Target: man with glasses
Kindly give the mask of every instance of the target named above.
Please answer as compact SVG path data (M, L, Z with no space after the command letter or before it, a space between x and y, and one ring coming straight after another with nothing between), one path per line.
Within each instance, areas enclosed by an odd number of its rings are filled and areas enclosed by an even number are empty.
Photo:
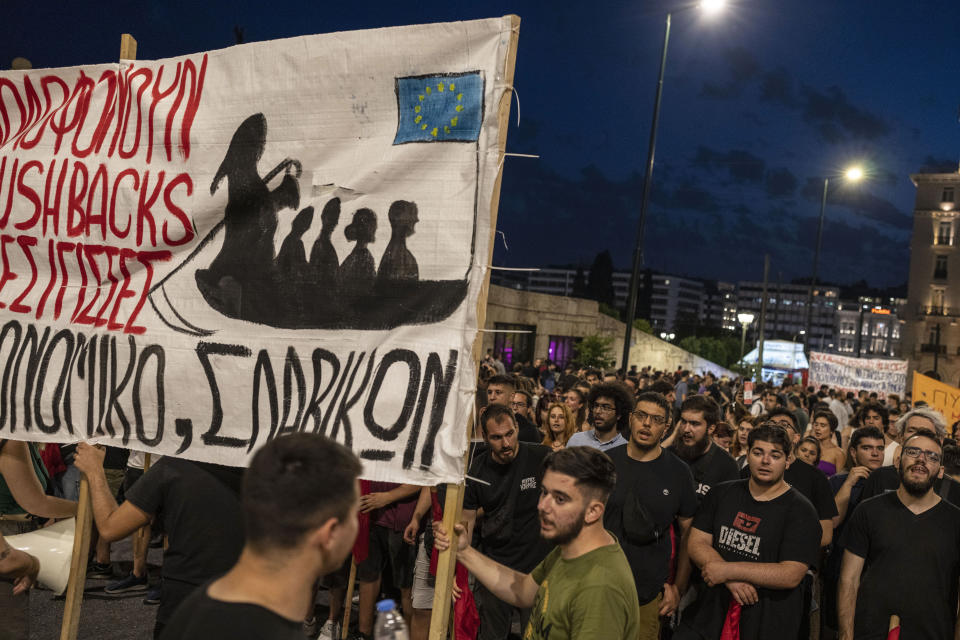
M532 419L531 410L533 405L532 396L525 391L517 390L513 395L509 406L514 411L518 426L519 441L525 442L540 443L543 438Z
M542 461L551 450L545 446L518 441L518 430L513 410L501 405L488 405L480 417L481 432L488 449L474 458L465 488L462 517L467 529L467 539L472 540L474 525L479 527L480 548L491 558L515 571L530 572L546 555L553 546L541 540L537 506L540 495L539 472ZM514 607L500 600L487 587L479 586L476 592L480 617L480 640L506 640L509 634ZM520 620L524 627L530 614L529 609L520 609ZM478 520L478 510L482 510L483 518Z
M633 395L621 383L603 383L592 387L588 396L589 417L587 423L591 430L575 433L568 442L566 446L588 446L607 452L616 447L626 444L627 441L621 433L627 429L630 413L634 407Z
M676 610L689 581L690 567L685 544L678 544L676 578L671 580L671 562L673 551L671 529L675 521L679 526L680 539L685 539L697 506L697 497L692 475L686 464L670 451L662 448L661 442L670 418L671 404L662 394L645 392L638 396L636 406L629 419L630 438L626 445L607 451L617 471L616 487L610 497L604 517L604 526L619 539L632 571L640 605L640 639L655 640L660 636L660 616L671 616Z
M898 438L898 444L904 442L921 429L927 429L933 432L941 443L946 436L946 421L940 413L927 407L921 407L905 413L896 423ZM861 501L884 493L896 490L900 484L898 469L900 453L898 448L894 454L894 465L882 467L872 472L864 484ZM948 477L934 479L934 489L942 498L960 507L960 484Z
M942 448L938 434L928 429L921 429L904 439L898 469L900 485L897 490L861 502L846 526L843 541L845 547L839 587L840 640L859 638L886 638L891 615L897 615L905 638L932 638L942 639L960 637L957 621L958 583L960 576L960 509L941 499L934 490L934 482L941 469Z

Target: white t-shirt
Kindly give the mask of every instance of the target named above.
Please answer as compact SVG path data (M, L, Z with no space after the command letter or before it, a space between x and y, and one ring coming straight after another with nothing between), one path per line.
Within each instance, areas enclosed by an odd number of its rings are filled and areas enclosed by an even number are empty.
M892 466L894 462L894 455L896 450L900 443L895 440L889 444L885 447L884 452L883 466Z

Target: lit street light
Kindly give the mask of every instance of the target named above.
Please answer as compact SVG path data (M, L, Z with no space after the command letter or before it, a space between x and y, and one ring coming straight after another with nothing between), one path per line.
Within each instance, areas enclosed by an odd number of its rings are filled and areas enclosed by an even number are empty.
M828 190L829 178L825 178L822 195L818 224L812 275L808 291L806 310L806 330L800 333L805 335L805 351L808 356L810 349L813 298L814 289L816 285L824 219ZM844 173L844 178L850 182L856 182L863 178L864 173L862 168L855 166L847 169Z
M675 337L675 333L661 332L659 337L663 340L668 341L673 341Z
M665 20L665 30L662 48L648 147L648 152L644 182L630 282L626 313L626 324L622 364L624 372L628 370L633 324L635 318L641 266L643 262L643 244L646 215L652 184L656 142L669 38L671 27L672 12L667 12ZM714 15L725 6L727 0L701 0L698 6L705 14Z

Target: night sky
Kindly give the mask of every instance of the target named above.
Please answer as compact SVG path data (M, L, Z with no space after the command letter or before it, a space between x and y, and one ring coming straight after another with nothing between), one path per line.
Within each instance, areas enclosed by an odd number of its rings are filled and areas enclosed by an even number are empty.
M832 0L744 0L709 21L683 3L642 0L630 2L433 2L206 2L6 3L0 30L0 63L5 69L14 56L25 56L38 68L109 62L117 58L121 31L137 37L139 59L163 58L233 45L236 24L248 42L325 32L517 14L522 18L515 85L520 97L520 125L513 107L508 152L540 154L540 159L507 158L498 227L506 235L508 252L498 239L494 264L518 267L590 263L597 252L609 249L618 268L629 267L635 236L665 13L674 12L646 242L646 266L663 272L732 280L761 278L764 252L770 252L772 277L788 280L810 274L823 176L831 178L820 278L846 284L862 278L875 287L906 282L914 190L908 174L931 169L955 172L960 154L955 30L960 21L960 3L953 0L851 2ZM842 185L841 170L851 162L862 162L870 177L856 186Z

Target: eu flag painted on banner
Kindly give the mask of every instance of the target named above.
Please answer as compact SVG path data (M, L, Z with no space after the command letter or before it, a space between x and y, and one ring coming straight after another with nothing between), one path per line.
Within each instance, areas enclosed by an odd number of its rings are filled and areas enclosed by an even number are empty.
M455 142L474 141L478 139L483 113L484 82L480 72L458 73L396 78L396 88L398 103L398 127L394 144L417 142Z

